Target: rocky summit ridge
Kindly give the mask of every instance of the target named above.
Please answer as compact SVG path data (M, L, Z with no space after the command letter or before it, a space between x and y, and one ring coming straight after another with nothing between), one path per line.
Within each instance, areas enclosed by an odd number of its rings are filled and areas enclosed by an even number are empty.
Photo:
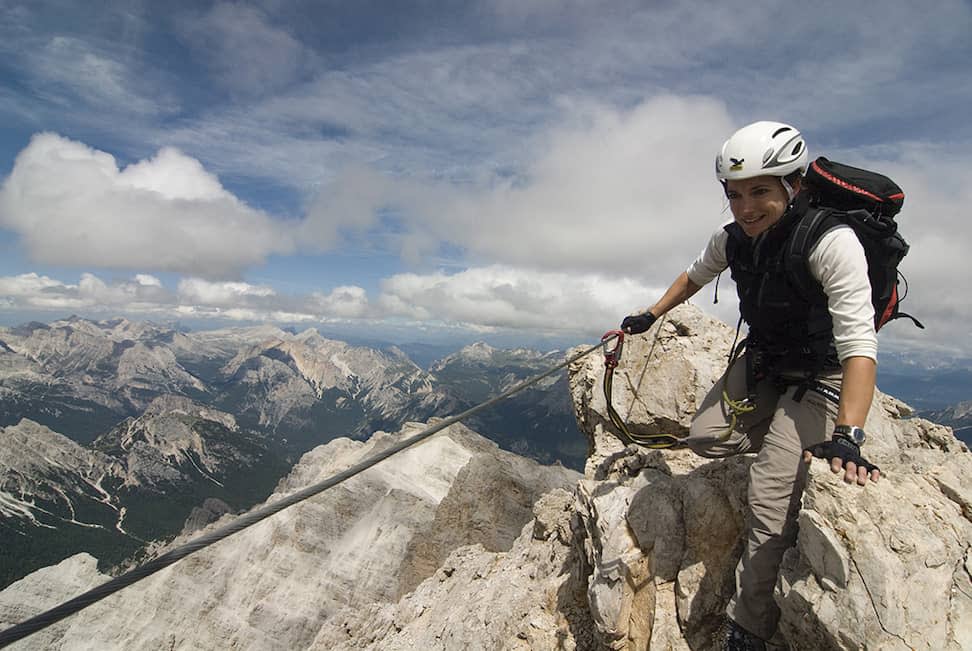
M503 451L459 425L334 490L289 509L19 644L18 648L315 649L575 649L700 650L712 648L734 583L733 571L740 552L750 456L708 461L687 452L627 450L612 436L601 390L603 362L594 354L571 365L569 389L577 420L589 440L590 453L584 476L558 467L544 467ZM822 461L814 461L801 511L798 544L787 553L774 596L783 613L776 649L972 649L972 455L948 428L914 417L906 404L879 393L868 417L868 456L883 469L882 481L862 488L845 485ZM683 434L699 401L724 368L733 330L684 305L645 335L628 338L615 382L614 405L635 431ZM31 575L0 592L0 628L104 581L91 556L78 555ZM311 451L277 487L276 496L304 487L413 432L415 425L395 434L378 433L366 442L338 439Z
M867 419L867 458L882 468L882 481L862 488L844 484L823 461L814 460L804 498L797 544L785 557L774 597L783 612L776 644L793 649L972 649L972 455L948 428L915 417L907 405L878 391ZM734 587L733 570L740 554L747 472L753 458L745 456L713 461L684 452L630 452L611 435L601 390L599 361L587 357L572 368L571 386L582 429L593 437L593 452L578 491L578 512L585 525L589 558L596 558L589 583L590 606L601 641L610 648L705 649L722 621L722 611ZM634 431L685 434L696 405L724 369L733 331L685 306L646 335L627 339L625 356L614 383L613 403Z

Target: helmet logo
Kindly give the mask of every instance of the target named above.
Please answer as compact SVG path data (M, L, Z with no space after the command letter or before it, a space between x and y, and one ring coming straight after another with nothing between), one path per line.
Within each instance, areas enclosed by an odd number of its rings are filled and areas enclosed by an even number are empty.
M734 172L742 170L744 161L743 157L739 159L729 157L732 164L731 165L729 170Z

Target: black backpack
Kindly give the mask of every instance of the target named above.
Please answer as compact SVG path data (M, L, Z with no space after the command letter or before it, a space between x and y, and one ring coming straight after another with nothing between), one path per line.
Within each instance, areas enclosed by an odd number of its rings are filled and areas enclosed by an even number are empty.
M810 208L795 228L788 246L786 263L794 286L805 296L811 295L815 281L807 268L806 259L818 239L837 222L847 224L854 230L865 251L875 313L875 331L896 318L909 318L919 328L925 327L912 316L900 311L900 304L907 293L907 283L897 268L910 248L898 231L894 217L901 209L905 193L890 179L880 174L830 161L822 156L811 163L804 180Z

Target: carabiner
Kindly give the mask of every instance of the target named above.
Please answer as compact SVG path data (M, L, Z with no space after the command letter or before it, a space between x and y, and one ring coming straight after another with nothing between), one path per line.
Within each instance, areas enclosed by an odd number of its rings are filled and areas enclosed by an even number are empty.
M622 350L624 338L624 332L620 330L611 330L604 334L601 339L605 360L605 367L610 369L617 368ZM616 338L616 342L613 348L608 348L611 339Z

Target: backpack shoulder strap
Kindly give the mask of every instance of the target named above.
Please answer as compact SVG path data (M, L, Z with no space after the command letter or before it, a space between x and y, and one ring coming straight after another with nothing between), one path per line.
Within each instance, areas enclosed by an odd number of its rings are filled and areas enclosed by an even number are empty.
M814 280L810 274L807 260L810 253L822 235L833 225L840 222L832 209L815 207L810 209L799 221L794 228L786 245L785 258L785 266L796 289L805 299L813 294Z
M736 232L738 229L738 225L733 222L725 226L724 229L727 233L725 252L727 261L730 267L731 267L738 253L738 236Z

